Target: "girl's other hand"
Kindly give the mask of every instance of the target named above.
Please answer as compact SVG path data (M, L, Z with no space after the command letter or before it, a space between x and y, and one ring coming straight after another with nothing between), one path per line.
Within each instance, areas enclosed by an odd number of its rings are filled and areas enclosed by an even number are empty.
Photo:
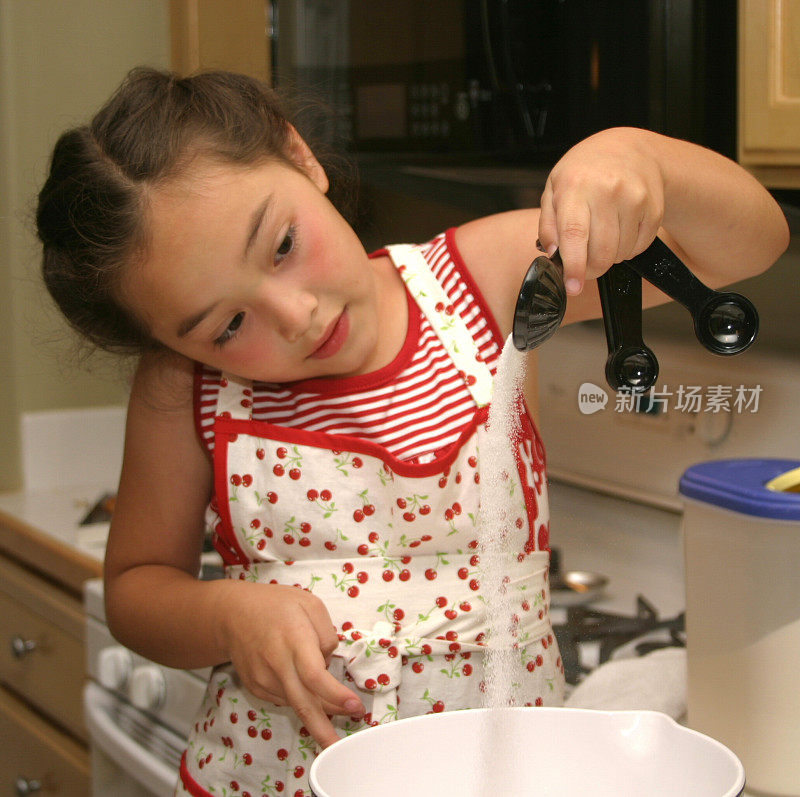
M597 278L612 265L643 252L656 236L664 215L664 181L658 164L647 148L647 132L635 129L619 128L597 133L571 148L558 162L550 173L542 196L539 235L541 246L550 255L558 247L563 264L567 293L573 295L580 293L586 278Z
M235 592L236 600L226 607L221 644L229 651L231 660L244 686L257 697L275 704L291 706L309 732L322 747L326 747L340 739L327 715L360 716L366 710L357 695L338 681L327 669L338 642L338 635L325 606L317 597L298 587L238 582Z

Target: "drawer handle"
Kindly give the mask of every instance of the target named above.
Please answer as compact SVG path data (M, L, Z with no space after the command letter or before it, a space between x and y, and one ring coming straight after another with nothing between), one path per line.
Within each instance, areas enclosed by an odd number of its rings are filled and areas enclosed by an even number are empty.
M31 639L24 639L20 636L16 636L11 639L10 645L12 653L16 658L20 659L36 649L37 645L36 641Z
M15 783L16 794L20 797L40 791L42 787L41 782L35 779L26 779L22 777L17 777Z

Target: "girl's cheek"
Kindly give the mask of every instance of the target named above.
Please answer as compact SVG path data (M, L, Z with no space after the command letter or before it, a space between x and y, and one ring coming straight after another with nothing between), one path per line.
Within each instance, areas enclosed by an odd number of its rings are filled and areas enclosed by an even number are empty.
M330 243L325 247L321 236L315 235L313 229L307 230L308 234L302 241L304 248L305 267L307 271L307 275L313 278L323 277L331 272L332 266L331 261L335 254L335 244Z

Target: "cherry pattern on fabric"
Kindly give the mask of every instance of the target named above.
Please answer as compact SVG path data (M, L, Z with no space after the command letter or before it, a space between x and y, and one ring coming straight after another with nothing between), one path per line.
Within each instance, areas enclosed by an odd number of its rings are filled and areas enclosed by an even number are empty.
M481 594L477 535L479 458L491 391L491 375L460 317L446 314L445 295L416 246L388 248L411 293L442 338L475 398L476 410L456 446L437 461L422 465L399 462L382 449L363 441L285 428L251 420L250 384L227 375L220 390L214 430L216 495L206 515L230 578L295 586L312 592L324 602L339 633L339 644L329 671L359 693L368 711L362 719L337 717L332 720L343 736L399 718L481 705L485 625ZM214 668L184 756L178 793L226 795L309 795L308 771L318 747L291 710L259 700L242 688L231 665ZM528 681L518 691L530 705L560 705L563 699L563 669L549 619L548 553L549 521L543 447L526 413L522 413L523 433L517 453L518 473L509 475L509 494L518 507L516 558L508 562L507 575L515 595L519 652Z

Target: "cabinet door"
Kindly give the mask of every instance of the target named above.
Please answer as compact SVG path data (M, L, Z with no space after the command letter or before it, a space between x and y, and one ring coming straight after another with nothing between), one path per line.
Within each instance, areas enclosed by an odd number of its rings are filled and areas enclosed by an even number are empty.
M0 795L23 794L25 788L32 789L31 794L54 795L61 797L87 797L90 793L90 768L88 752L66 736L52 728L12 695L0 687L0 737L3 741L0 745ZM34 790L38 782L40 790Z
M0 681L81 739L87 738L82 712L82 689L87 670L85 652L85 621L80 602L7 560L0 559Z
M170 0L170 20L172 51L172 67L176 72L187 74L206 69L222 69L244 73L269 83L271 79L270 73L269 0Z
M739 160L769 187L800 187L800 0L739 0Z

